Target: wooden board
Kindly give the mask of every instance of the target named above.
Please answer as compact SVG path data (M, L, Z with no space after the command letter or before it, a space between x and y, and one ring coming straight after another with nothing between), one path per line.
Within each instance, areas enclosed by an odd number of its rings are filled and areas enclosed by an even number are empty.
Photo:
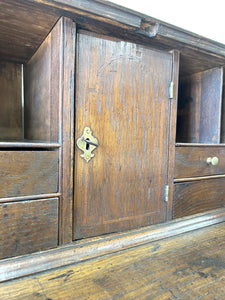
M53 193L58 192L58 151L0 151L0 198L22 196L37 195L42 194Z
M21 72L21 65L17 64L0 61L0 107L1 105L0 114L0 140L17 139L22 139L23 135L22 116L22 95Z
M164 197L164 187L167 182L168 162L170 103L168 96L168 88L172 73L172 54L161 51L154 51L142 46L84 32L79 32L77 39L77 75L76 98L76 118L75 141L81 136L85 127L89 126L99 141L99 147L94 151L95 155L88 163L79 156L83 153L77 147L75 153L75 230L74 239L128 229L164 221L166 217Z
M204 143L212 143L216 144L220 143L221 113L222 94L223 76L223 69L221 68L214 69L192 75L181 80L179 88L177 130L177 142Z
M24 120L25 138L31 140L38 140L59 142L59 108L61 104L61 83L60 72L62 49L61 51L62 43L62 19L56 25L37 51L26 65L24 70L25 78L25 90L24 113Z
M116 299L122 299L126 300L137 299L143 300L150 299L158 300L177 299L202 299L206 300L219 299L224 299L225 291L224 280L225 242L224 238L225 232L225 227L223 223L217 225L194 231L171 238L140 246L126 251L122 251L96 259L46 272L32 276L22 278L17 280L13 280L0 284L0 294L3 299L11 300L48 299L60 299L67 300L74 299L78 300L89 299L103 299L107 300Z
M203 146L194 146L176 147L175 162L174 178L185 178L201 176L220 175L225 174L225 148L223 145L219 146L219 145L215 146L211 145L212 146L206 145L207 146L201 145ZM217 157L219 160L218 165L207 164L207 157Z
M48 249L52 248L57 246L58 236L58 198L53 198L53 199L29 201L25 201L14 203L0 203L0 226L1 230L0 239L0 257L1 259Z
M225 206L225 178L220 178L216 179L211 179L192 182L178 183L175 184L174 192L173 211L173 217L177 218L211 210L213 209L220 208Z

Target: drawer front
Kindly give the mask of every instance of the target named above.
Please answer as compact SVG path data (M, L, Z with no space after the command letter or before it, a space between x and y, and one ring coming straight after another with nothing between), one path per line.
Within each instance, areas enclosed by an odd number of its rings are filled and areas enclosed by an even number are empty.
M173 214L173 218L178 218L214 209L220 208L225 206L225 178L220 178L214 179L203 180L181 183L175 183L174 193Z
M175 178L183 178L198 177L214 175L218 175L225 174L225 146L186 146L184 147L176 147L175 164ZM207 162L207 158L218 158L218 165L213 165L214 162Z
M1 232L0 237L0 259L6 258L48 249L56 247L58 239L58 198L52 198L50 199L46 199L30 201L26 201L7 203L0 203L0 228Z
M0 151L0 198L46 194L50 193L54 193L58 191L58 151Z

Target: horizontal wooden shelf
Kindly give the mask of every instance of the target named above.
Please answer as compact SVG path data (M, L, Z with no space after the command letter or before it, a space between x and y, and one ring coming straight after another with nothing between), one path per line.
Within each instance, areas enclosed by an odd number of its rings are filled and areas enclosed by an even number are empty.
M198 143L176 143L175 146L178 147L203 147L201 146L210 147L225 147L225 144L223 143L218 144Z
M48 194L32 195L24 196L10 197L4 198L0 198L0 203L16 202L23 201L37 200L41 199L45 199L59 197L62 195L59 193L50 193Z
M174 179L174 183L188 182L193 181L205 180L210 179L225 178L225 175L209 175L211 176L206 176L192 177L182 178Z
M0 149L3 148L23 148L21 149L30 148L39 148L37 149L44 148L58 148L60 147L60 143L53 142L39 141L35 141L24 140L20 141L0 141Z

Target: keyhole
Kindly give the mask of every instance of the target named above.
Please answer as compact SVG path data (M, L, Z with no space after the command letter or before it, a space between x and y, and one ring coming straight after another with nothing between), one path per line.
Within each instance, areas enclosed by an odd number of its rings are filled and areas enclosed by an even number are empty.
M90 145L87 141L86 143L86 150L89 150L90 146ZM91 139L88 138L85 140L89 141Z

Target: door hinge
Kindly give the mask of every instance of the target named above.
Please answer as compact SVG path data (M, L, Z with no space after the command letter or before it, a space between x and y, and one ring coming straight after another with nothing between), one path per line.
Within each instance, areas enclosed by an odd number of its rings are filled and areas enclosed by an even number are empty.
M169 201L169 185L165 185L164 190L164 201L167 202Z
M174 83L172 80L169 85L169 99L173 99L174 97Z

